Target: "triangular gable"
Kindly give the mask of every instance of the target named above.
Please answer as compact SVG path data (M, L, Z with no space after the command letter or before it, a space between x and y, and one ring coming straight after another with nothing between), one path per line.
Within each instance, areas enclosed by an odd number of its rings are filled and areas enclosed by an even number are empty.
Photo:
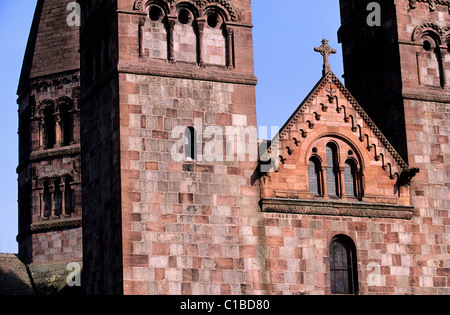
M416 170L410 170L406 163L350 93L332 71L328 71L320 80L281 129L278 134L272 141L266 153L261 158L262 165L266 161L272 161L268 168L261 173L267 174L263 179L265 189L270 181L278 183L271 193L267 193L269 198L276 198L275 190L286 191L285 197L303 198L308 195L308 160L311 156L311 151L316 149L313 144L322 139L340 139L346 143L340 150L355 151L355 156L359 157L363 180L365 201L384 200L380 202L398 203L400 188L405 186L415 174ZM344 163L348 157L344 154L340 161L339 167L343 168ZM409 203L403 200L403 204Z
M356 115L363 120L365 124L378 139L402 171L409 171L409 166L390 143L364 110L354 98L348 90L331 70L326 75L322 77L316 85L280 130L278 134L272 139L271 144L268 150L268 154L272 153L271 147L278 144L283 140L290 140L289 135L293 128L310 106L318 105L317 97L322 94L327 94L328 102L319 102L328 109L332 108L338 114L336 109L338 104L330 102L331 93L326 91L330 91L330 80L332 83L331 91L337 89L347 100L348 104L339 104L340 107L344 106L346 110L340 109L343 111L347 111L347 113L341 113L349 117L349 128L359 128L355 122L355 117L348 111L353 109ZM305 128L299 130L307 134L309 127L305 123ZM331 99L336 102L336 91ZM350 115L353 117L353 121L351 121ZM351 104L351 108L347 107Z

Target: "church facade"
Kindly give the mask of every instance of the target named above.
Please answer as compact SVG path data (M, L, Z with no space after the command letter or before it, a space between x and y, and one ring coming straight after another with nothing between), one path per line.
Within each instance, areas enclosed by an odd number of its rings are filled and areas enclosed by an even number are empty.
M81 27L67 27L64 0L39 0L18 90L20 158L19 173L19 255L32 267L82 262L82 288L86 294L216 295L295 294L449 294L449 195L448 108L450 101L449 83L450 1L390 1L381 5L382 26L367 26L367 1L340 0L342 24L338 34L344 50L345 86L332 72L328 57L335 52L325 39L315 50L324 57L323 76L271 141L257 141L257 129L251 7L251 0L170 0L80 1Z

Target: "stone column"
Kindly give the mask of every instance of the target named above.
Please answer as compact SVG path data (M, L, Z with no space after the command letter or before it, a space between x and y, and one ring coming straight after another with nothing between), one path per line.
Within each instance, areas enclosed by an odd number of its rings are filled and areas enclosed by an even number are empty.
M204 31L206 23L206 20L202 19L198 19L200 20L197 20L198 36L198 63L200 67L205 67L204 56L204 46L203 48L204 39L203 41L204 35Z
M226 34L226 64L227 68L231 68L234 67L234 63L233 62L234 58L233 47L233 41L234 29L230 26L227 25L225 28Z
M143 17L139 19L139 57L144 57L144 47L145 31L145 27L144 29L146 19L147 18Z
M174 41L174 29L176 22L177 18L175 17L168 17L167 20L168 25L167 29L168 45L168 60L170 63L174 63L175 61Z
M39 209L39 215L41 220L44 219L45 208L44 199L44 187L41 187L39 190L39 198L40 202Z

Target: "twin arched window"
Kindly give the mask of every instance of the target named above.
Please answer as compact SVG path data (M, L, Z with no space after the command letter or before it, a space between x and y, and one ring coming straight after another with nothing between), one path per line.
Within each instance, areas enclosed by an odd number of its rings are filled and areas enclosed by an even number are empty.
M308 168L308 179L309 191L312 195L317 196L333 198L362 198L362 192L361 186L362 170L358 170L358 166L352 150L349 150L348 155L344 157L340 156L337 144L333 142L326 143L325 154L326 165L321 163L322 159L318 153L318 149L314 147L312 157L310 158ZM339 158L345 159L345 163L340 167Z
M51 101L42 111L42 119L40 125L41 130L40 139L40 147L46 149L50 149L58 147L67 146L71 145L74 140L74 129L73 108L73 104L65 102L61 102L55 106Z
M203 67L207 65L234 67L233 28L228 22L230 17L221 7L211 4L201 9L192 3L184 2L170 8L162 1L154 0L147 3L149 19L140 22L140 56L167 60L172 63L174 62L195 63Z

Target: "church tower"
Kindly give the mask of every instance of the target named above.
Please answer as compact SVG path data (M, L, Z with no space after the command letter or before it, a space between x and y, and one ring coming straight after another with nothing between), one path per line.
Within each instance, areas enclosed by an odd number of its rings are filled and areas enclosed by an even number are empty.
M81 211L81 165L80 160L79 111L78 106L80 79L79 70L79 27L68 22L67 17L72 11L68 9L68 1L58 0L38 0L26 51L18 88L19 122L19 164L17 168L19 190L19 233L17 237L20 257L28 264L61 264L61 268L54 266L48 269L65 271L67 262L82 262Z
M253 175L257 167L255 85L253 62L251 0L211 0L177 1L155 0L99 1L81 1L82 20L81 37L81 128L83 187L83 285L87 293L146 294L245 294L261 288L255 287L250 272L244 273L245 240L242 236L244 225L254 224L258 217L259 186Z
M418 0L396 0L376 2L377 6L368 6L370 1L340 0L342 25L339 31L339 39L343 46L345 79L346 86L364 108L411 167L420 168L420 173L413 179L411 189L413 206L415 207L413 246L417 254L414 263L434 271L426 277L425 271L421 271L411 280L425 288L424 292L435 293L447 285L441 269L448 260L448 242L445 235L449 214L449 170L450 156L448 151L450 88L449 84L450 70L450 1ZM433 260L431 254L436 255Z

